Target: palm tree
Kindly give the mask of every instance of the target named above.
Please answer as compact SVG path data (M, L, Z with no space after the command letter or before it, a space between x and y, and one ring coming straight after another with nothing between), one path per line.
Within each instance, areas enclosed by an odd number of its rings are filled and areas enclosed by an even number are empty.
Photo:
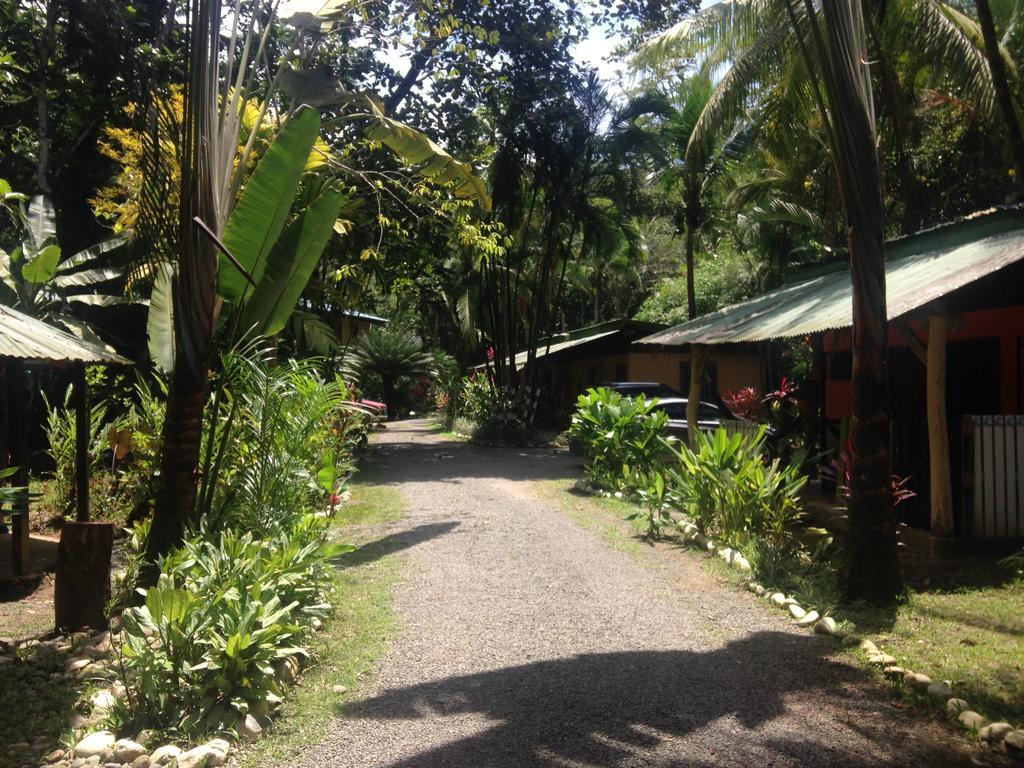
M364 384L372 374L380 377L383 397L390 417L397 416L399 409L399 395L402 381L421 376L433 376L435 372L435 361L431 354L424 351L421 340L413 334L404 330L384 327L370 329L358 336L352 348L345 357L343 368L350 377Z
M828 105L827 130L846 216L853 291L853 415L851 429L852 461L848 512L850 520L845 585L849 596L876 602L894 601L904 587L897 547L897 531L890 482L891 472L886 370L887 336L884 248L884 210L879 162L876 149L875 116L863 18L859 0L836 0L823 5L825 42L815 19L810 27L813 53L817 60Z
M1003 44L1015 27L1015 23L1004 23L1002 28L1005 32L1001 39L997 34L996 22L988 0L975 0L985 57L990 71L996 100L1006 128L1013 160L1015 173L1014 177L1017 184L1024 182L1024 138L1022 134L1017 105L1012 93L1008 76ZM1011 22L1015 21L1019 11L1018 3L1012 3L1013 18Z

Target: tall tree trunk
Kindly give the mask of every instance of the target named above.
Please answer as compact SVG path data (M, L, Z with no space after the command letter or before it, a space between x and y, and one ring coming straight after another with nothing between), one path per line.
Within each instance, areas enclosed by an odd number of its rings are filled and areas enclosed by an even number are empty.
M687 314L689 320L697 317L695 286L695 255L697 231L700 220L700 204L699 189L695 181L691 181L688 185L686 196L686 239L685 252L687 303Z
M219 229L213 173L209 155L216 141L218 52L221 11L217 0L194 0L190 10L190 60L183 143L180 224L182 250L174 293L175 363L167 403L160 468L161 473L147 549L148 559L153 560L181 541L186 524L194 520L202 428L202 416L208 388L208 370L217 311L217 255L212 243L193 222L196 216L215 229Z
M852 459L848 512L849 518L848 557L845 585L849 596L876 602L890 602L902 592L903 581L897 546L897 529L890 483L889 423L886 371L887 335L884 245L884 216L871 87L861 6L858 0L835 0L822 5L828 41L826 49L816 23L813 27L826 91L831 110L834 135L832 146L846 218L852 281L853 388Z
M1005 65L1000 52L1000 48L994 22L988 0L975 0L978 16L983 38L985 55L993 81L993 87L998 105L1007 129L1011 151L1013 158L1016 184L1024 183L1024 140L1011 93Z

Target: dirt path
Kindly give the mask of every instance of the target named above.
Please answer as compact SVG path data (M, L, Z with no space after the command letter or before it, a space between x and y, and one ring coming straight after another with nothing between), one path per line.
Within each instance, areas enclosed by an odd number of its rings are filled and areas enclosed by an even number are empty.
M572 476L577 470L570 458L550 452L488 449L447 441L430 433L425 422L403 422L380 435L368 464L374 482L394 483L409 500L409 515L390 537L395 548L406 548L409 576L395 599L401 623L376 679L360 700L341 711L323 744L311 746L297 765L323 767L522 768L530 766L938 766L971 764L957 740L939 725L893 708L886 691L866 680L861 671L826 659L827 642L762 609L751 596L706 576L694 556L680 552L678 571L648 568L571 521L555 504L532 493L528 481Z

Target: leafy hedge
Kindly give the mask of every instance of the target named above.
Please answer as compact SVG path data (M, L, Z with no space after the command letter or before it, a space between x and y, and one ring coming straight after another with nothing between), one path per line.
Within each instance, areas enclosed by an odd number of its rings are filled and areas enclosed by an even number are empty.
M643 398L629 399L607 389L591 389L579 398L568 434L582 445L589 462L587 469L588 482L600 490L615 492L643 503L647 511L630 516L646 518L650 535L691 521L701 533L744 553L760 576L768 576L788 561L805 556L798 529L803 513L798 494L806 481L799 458L785 466L777 459L766 463L764 456L765 431L763 427L753 436L731 435L721 428L709 436L698 432L693 448L665 435L666 417Z
M282 695L282 681L294 674L308 634L331 609L326 598L333 580L331 558L353 547L330 542L328 523L320 512L334 507L342 474L351 466L353 448L362 442L367 426L343 381L322 379L312 361L271 366L258 351L248 350L224 362L218 396L229 408L212 408L204 436L204 454L220 458L211 464L206 491L200 490L200 508L205 511L188 539L159 562L159 579L152 588L136 590L144 602L124 611L119 670L128 694L115 716L136 728L154 728L191 738L231 730L247 713L265 720ZM133 538L134 549L141 552L146 528L138 527ZM138 561L134 559L124 581L133 584Z

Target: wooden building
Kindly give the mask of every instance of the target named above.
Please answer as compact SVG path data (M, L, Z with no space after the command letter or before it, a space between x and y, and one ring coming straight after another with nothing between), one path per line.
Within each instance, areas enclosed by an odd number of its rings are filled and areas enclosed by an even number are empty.
M635 343L638 339L664 329L663 325L630 320L614 320L557 335L539 342L536 356L539 379L543 391L540 403L542 419L555 422L566 421L579 395L589 388L609 381L646 381L657 382L685 392L689 378L690 350L686 348L641 347ZM704 398L716 403L725 392L749 386L761 386L761 366L757 349L752 346L748 348L723 348L714 352L707 364L708 385ZM517 365L526 364L526 351L517 354Z
M888 364L894 473L907 477L918 497L897 507L904 522L930 532L932 550L937 554L954 549L955 540L1024 540L1024 342L1024 210L1016 207L987 211L953 223L886 243L886 274L890 348ZM823 423L830 426L825 445L837 450L845 441L845 427L852 412L851 283L846 263L822 266L816 275L640 340L666 346L704 344L709 351L740 345L767 344L782 338L808 338L818 353Z

